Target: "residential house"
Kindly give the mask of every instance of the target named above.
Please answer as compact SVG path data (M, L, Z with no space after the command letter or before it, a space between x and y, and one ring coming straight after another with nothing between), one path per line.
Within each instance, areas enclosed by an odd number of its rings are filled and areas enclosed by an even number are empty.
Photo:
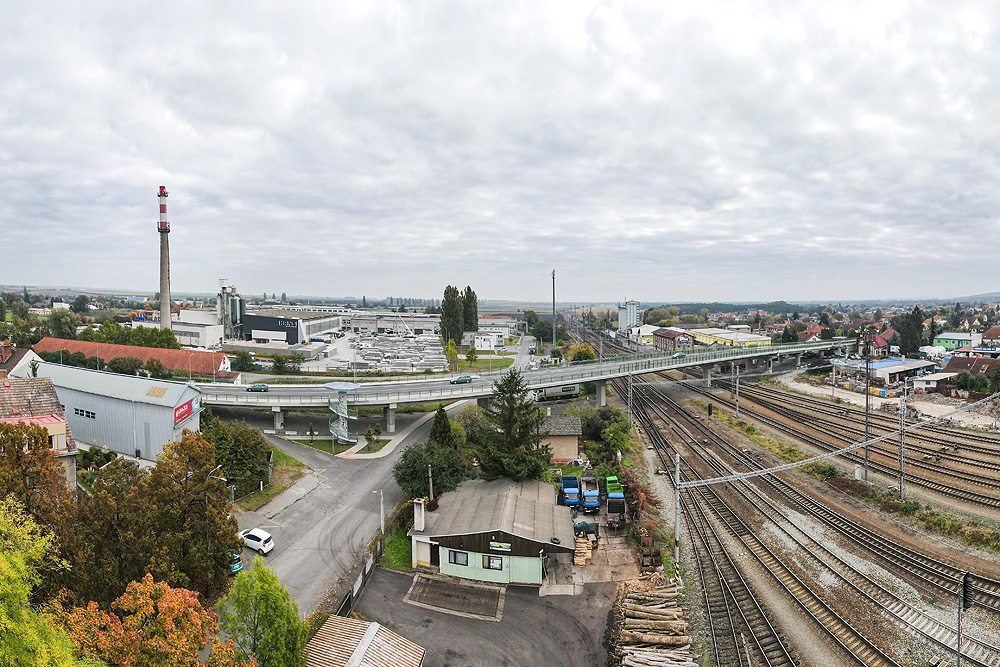
M986 330L983 334L981 344L987 347L1000 347L1000 326L994 326Z
M14 344L9 341L0 343L0 378L5 378L26 367L30 367L31 361L41 361L39 356L29 349L19 349Z
M8 423L29 423L39 425L47 431L51 450L58 460L63 469L67 487L72 492L76 492L76 462L77 446L67 422L64 411L52 380L47 377L28 377L24 378L7 378L0 380L0 421Z
M813 332L803 331L798 334L798 343L809 343L818 342L822 340L818 332Z
M551 462L565 462L579 459L579 446L582 433L582 422L579 416L558 415L560 416L546 416L542 429L549 434L542 439L541 445L550 447L552 451Z
M956 350L962 347L974 347L980 344L982 338L982 334L975 333L953 332L942 332L935 337L933 345L943 347L947 350Z

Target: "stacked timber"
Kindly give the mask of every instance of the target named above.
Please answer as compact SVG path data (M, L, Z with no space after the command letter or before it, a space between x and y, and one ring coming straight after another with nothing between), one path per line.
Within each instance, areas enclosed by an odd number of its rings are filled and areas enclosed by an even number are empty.
M585 537L577 537L574 558L574 564L578 566L583 566L592 556L592 548L591 541Z
M616 626L616 647L615 654L620 660L619 664L628 667L696 667L696 662L690 648L691 639L688 623L681 606L683 582L679 578L667 579L659 572L623 584L615 610Z

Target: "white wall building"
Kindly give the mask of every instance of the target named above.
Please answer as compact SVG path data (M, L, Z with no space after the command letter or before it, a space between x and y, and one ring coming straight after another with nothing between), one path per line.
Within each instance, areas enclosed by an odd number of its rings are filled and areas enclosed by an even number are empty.
M639 301L627 300L624 304L619 304L618 309L618 332L627 335L631 329L639 325Z

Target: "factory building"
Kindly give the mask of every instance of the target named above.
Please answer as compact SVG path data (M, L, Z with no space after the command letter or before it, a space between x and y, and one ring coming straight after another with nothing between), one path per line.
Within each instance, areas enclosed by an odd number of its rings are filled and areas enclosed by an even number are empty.
M354 313L351 318L350 327L353 332L359 334L375 334L394 333L403 335L408 334L420 335L425 334L438 334L440 330L440 316L435 314L415 313L403 313L368 311L360 311Z
M115 358L136 358L145 365L150 359L158 359L167 370L182 374L187 373L190 378L224 380L233 380L239 375L232 372L229 358L223 352L183 350L123 345L45 337L35 344L33 349L39 353L57 353L61 351L65 354L81 353L86 357L98 356L105 363Z
M313 313L305 311L280 308L265 308L247 313L242 316L243 328L243 339L260 343L272 343L277 342L290 344L308 343L312 338L327 338L342 327L341 317L330 313Z
M738 331L708 327L702 328L693 328L688 331L697 342L706 345L720 345L736 347L769 347L772 343L771 338L742 331Z
M224 328L221 324L214 324L184 321L185 312L192 312L182 310L176 319L172 321L171 327L179 344L187 347L210 348L217 348L222 345ZM133 320L132 327L142 327L159 328L158 322L146 320Z
M99 447L105 447L120 453L145 459L156 459L165 443L180 440L183 429L198 430L200 426L200 391L192 385L178 382L155 380L143 377L121 375L94 370L42 362L38 366L38 378L50 378L73 435L77 442Z

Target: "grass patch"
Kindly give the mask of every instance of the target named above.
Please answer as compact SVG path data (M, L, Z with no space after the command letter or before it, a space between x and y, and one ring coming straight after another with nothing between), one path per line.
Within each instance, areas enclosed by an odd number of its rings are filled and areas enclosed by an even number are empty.
M282 484L270 484L263 489L263 491L257 491L235 502L245 511L253 511L259 508L288 487Z
M331 444L332 446L332 453L335 455L343 452L353 447L353 444L333 443L333 440L319 440L311 441L308 439L290 439L294 442L305 445L326 453L331 453Z
M457 364L456 372L477 371L489 371L491 368L491 362L489 358L483 359L478 359L473 362L467 361L464 357L460 357ZM514 363L514 358L506 357L492 358L492 371L501 370L507 368Z
M304 467L304 464L293 457L274 447L272 447L274 466L287 466L299 468Z
M446 408L455 401L447 401L435 403L423 403L399 405L396 409L396 414L422 413L435 412L440 408ZM383 407L366 407L357 409L359 416L376 416L381 417L383 413Z
M390 534L383 554L379 564L383 567L394 570L407 572L411 571L412 555L412 544L410 538L406 535L407 530L403 528L399 528Z

